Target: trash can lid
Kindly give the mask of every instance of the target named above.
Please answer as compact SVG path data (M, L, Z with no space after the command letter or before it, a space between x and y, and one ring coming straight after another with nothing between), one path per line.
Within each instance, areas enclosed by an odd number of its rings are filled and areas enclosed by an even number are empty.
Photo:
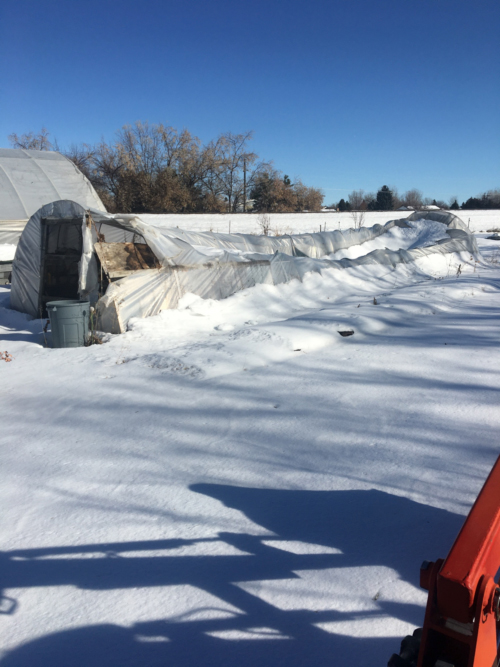
M71 300L63 300L47 302L46 305L47 308L54 307L60 307L80 305L86 305L90 303L89 301Z

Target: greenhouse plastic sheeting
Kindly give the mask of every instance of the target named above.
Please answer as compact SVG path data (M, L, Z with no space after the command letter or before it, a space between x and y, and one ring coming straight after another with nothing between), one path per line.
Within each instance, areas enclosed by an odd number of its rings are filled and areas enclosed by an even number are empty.
M90 182L68 158L58 152L17 149L6 149L0 148L0 243L17 243L27 220L44 205L57 200L71 200L100 211L105 211L105 207ZM15 228L7 223L17 221Z
M184 294L192 293L205 298L222 299L240 290L259 284L278 284L302 279L309 272L320 272L325 269L342 269L368 264L396 265L410 262L429 254L467 251L473 254L478 252L475 240L461 220L449 213L437 212L415 212L407 220L428 219L446 224L445 238L429 247L394 251L376 250L356 259L333 260L325 257L339 250L358 245L382 235L395 226L407 227L406 220L396 220L369 228L274 237L239 234L225 234L189 232L143 221L136 215L114 215L91 210L89 219L84 208L74 202L58 201L42 208L31 218L20 240L13 268L11 303L13 308L38 317L40 312L41 262L41 220L47 216L64 222L80 217L82 221L83 248L79 266L79 293L81 298L97 302L98 323L102 330L117 333L125 331L130 318L154 315L165 309L175 308ZM98 240L104 243L146 243L161 264L160 268L138 270L110 283L105 294L98 299L98 265L94 247Z
M17 245L17 244L26 225L27 221L26 219L22 220L5 220L7 221L0 220L0 244L12 244Z
M34 317L40 317L39 295L41 279L42 245L42 217L48 217L53 215L64 220L79 217L83 220L84 210L79 204L71 201L59 201L43 207L31 216L22 233L16 252L13 264L11 295L11 307Z

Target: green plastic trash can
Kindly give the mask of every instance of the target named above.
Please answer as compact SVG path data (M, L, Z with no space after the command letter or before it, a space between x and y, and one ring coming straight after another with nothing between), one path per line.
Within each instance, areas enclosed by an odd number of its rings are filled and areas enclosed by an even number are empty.
M46 307L50 318L51 326L53 348L63 348L84 346L89 336L89 325L90 303L86 301L68 300L47 302Z

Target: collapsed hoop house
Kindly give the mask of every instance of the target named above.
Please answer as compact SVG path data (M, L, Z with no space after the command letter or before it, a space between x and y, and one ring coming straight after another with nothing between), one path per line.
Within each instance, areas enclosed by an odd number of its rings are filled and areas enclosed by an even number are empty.
M408 218L366 228L275 237L240 234L224 234L209 232L188 232L153 221L146 222L136 215L110 214L93 209L86 209L76 202L63 200L44 206L32 215L21 236L13 265L11 307L34 317L44 316L47 301L63 298L88 300L96 305L98 329L112 333L125 332L130 318L153 316L166 309L175 308L184 294L192 293L204 298L222 299L240 290L259 284L278 284L302 279L307 273L333 269L340 270L366 264L396 265L402 263L412 263L424 256L435 253L478 252L476 242L461 220L449 213L434 211L415 212ZM429 246L397 250L379 249L357 258L335 260L327 257L339 250L362 244L383 235L395 227L408 227L408 222L422 219L442 223L445 227L444 238Z

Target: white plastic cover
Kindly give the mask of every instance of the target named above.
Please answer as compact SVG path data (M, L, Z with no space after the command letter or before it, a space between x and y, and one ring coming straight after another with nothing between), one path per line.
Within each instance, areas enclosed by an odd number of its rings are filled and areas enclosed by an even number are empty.
M129 320L134 317L146 317L175 306L185 293L193 293L205 298L222 299L240 290L260 283L277 284L303 278L306 273L330 268L341 269L367 264L395 265L399 263L409 263L428 254L467 251L474 254L478 252L474 238L460 219L451 214L439 212L416 212L405 220L396 220L369 228L278 237L257 236L244 234L225 234L188 232L145 222L135 215L114 215L90 210L92 221L86 220L85 209L75 202L59 201L44 207L32 216L20 240L13 266L11 307L36 317L40 311L41 219L49 216L64 221L82 217L83 244L79 276L79 292L81 297L96 302L98 295L98 271L94 245L100 236L105 242L122 243L136 242L147 243L161 264L161 268L131 271L130 275L110 283L105 293L96 304L101 330L117 333L125 331ZM333 260L327 257L336 251L358 245L384 234L395 226L407 227L407 221L423 218L443 223L447 227L441 240L428 247L397 250L376 250L356 259Z
M17 244L28 220L23 220L10 220L4 221L0 220L0 244Z
M0 148L0 243L16 243L28 219L44 205L57 200L69 200L77 202L86 208L105 211L105 207L90 182L69 159L58 152Z

